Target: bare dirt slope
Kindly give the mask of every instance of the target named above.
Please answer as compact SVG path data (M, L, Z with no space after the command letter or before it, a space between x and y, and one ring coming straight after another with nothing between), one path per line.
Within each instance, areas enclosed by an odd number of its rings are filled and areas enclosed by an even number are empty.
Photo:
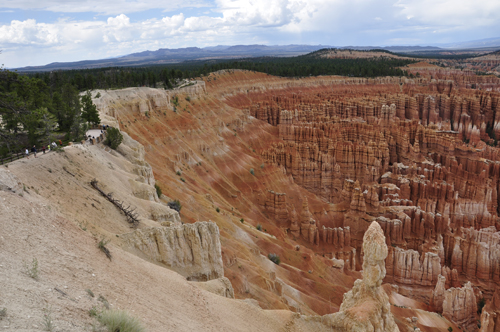
M87 312L94 306L102 309L104 302L97 300L101 296L106 298L112 308L120 308L141 319L150 331L282 331L295 314L288 311L266 311L244 301L225 298L200 289L175 272L149 262L122 249L120 234L131 231L124 216L90 186L89 179L102 177L107 190L120 193L124 200L134 201L125 181L119 181L131 176L127 169L128 161L115 153L107 152L96 146L86 147L67 147L63 153L52 153L28 160L24 159L2 167L0 172L3 185L0 193L0 308L7 308L7 316L0 321L0 331L38 331L43 329L43 317L48 309L57 331L89 331L95 320ZM103 234L112 241L108 246L112 254L112 262L96 247ZM25 263L30 263L37 258L39 274L37 281L25 273ZM289 331L299 330L301 324L316 324L297 321ZM87 290L91 290L95 297L91 297ZM143 217L145 224L152 222Z

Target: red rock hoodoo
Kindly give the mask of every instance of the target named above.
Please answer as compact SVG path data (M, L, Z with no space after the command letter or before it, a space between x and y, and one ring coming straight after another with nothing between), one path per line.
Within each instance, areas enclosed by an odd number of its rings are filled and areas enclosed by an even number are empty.
M204 78L207 87L188 102L182 101L175 114L167 101L150 102L138 109L136 101L121 101L122 108L114 113L124 130L146 147L146 159L152 166L157 180L170 199L179 198L189 207L182 210L183 221L212 220L219 225L225 276L232 282L236 298L253 298L264 308L288 309L303 313L330 314L339 310L343 295L360 277L364 261L363 238L373 221L380 225L388 256L376 263L386 265L383 282L392 284L392 298L403 303L390 307L401 330L405 325L427 331L446 331L450 325L468 331L478 331L478 319L492 331L500 330L497 315L500 309L497 290L500 285L500 221L499 217L500 153L495 141L500 134L500 79L477 76L469 72L422 64L407 69L420 73L415 79L389 77L372 79L336 77L313 77L297 80L241 71L219 72ZM435 311L449 320L443 325L425 325L443 318L433 313L424 320L412 319L418 309ZM261 262L270 253L278 254L283 262L278 266ZM487 304L479 317L477 304L483 297ZM150 117L143 116L143 107L148 107ZM175 173L182 173L183 183Z

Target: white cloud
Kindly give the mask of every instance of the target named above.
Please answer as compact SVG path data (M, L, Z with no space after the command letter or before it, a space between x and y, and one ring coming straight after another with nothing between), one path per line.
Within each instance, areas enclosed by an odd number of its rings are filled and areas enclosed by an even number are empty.
M81 12L112 13L105 19L94 18L88 21L60 20L49 23L40 23L33 19L15 20L5 25L0 25L0 49L4 50L0 57L0 61L11 67L32 64L43 64L55 61L72 61L121 55L150 49L216 45L263 43L272 44L297 43L320 43L330 45L381 45L437 42L455 36L455 40L463 40L463 32L469 32L474 39L494 37L495 31L500 31L500 0L485 0L472 4L467 0L353 0L349 2L341 0L217 0L213 3L203 0L173 0L168 2L169 8L165 8L165 2L158 0L118 0L114 2L63 0L34 1L30 0L3 0L2 8L25 8L64 12ZM193 11L187 8L180 13L159 18L151 18L138 21L130 19L128 13L155 8L170 10L184 6L206 6L211 9L198 16L185 14ZM30 52L37 54L29 58ZM45 52L37 52L41 47Z
M476 26L483 26L498 23L500 19L500 2L497 0L482 0L479 2L475 2L468 0L422 0L418 1L404 0L399 0L394 6L400 9L400 14L423 23L439 26L449 26L466 27L470 28Z
M0 44L30 44L47 45L54 44L58 42L57 28L53 25L47 24L37 24L34 19L29 19L24 21L13 20L9 26L5 25L0 27Z
M115 0L111 1L91 0L3 0L1 4L2 8L29 10L38 10L54 12L69 13L91 12L106 15L126 14L154 9L161 9L167 11L173 11L180 8L191 7L205 7L211 5L205 0L171 0L167 1L159 0Z

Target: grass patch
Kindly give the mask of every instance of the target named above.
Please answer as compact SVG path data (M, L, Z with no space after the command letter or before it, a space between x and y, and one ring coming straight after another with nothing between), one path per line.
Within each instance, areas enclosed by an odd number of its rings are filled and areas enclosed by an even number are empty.
M112 332L144 332L145 330L142 324L139 320L135 318L130 316L127 312L118 310L106 310L97 318L100 323L106 327L107 331Z
M95 306L93 306L88 312L90 317L98 317L100 314L100 310Z
M102 238L99 242L97 246L108 258L110 261L112 258L111 254L109 250L106 246L110 241L109 239Z
M95 297L94 293L89 289L86 289L86 291L90 297L91 296L93 299Z
M155 183L155 187L158 198L161 198L162 192L162 191L158 184Z
M52 317L52 313L51 309L44 309L44 314L42 323L44 331L53 331L55 326L54 326Z
M38 260L35 258L34 257L31 263L25 262L24 263L24 273L30 277L36 280L38 280L39 277Z
M105 297L101 295L99 295L98 300L98 301L102 302L105 307L105 308L109 310L110 306L109 303Z

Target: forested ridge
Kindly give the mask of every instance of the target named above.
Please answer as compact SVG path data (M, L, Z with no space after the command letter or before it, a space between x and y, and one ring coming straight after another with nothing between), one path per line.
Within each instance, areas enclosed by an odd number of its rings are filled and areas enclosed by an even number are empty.
M276 76L287 77L301 77L323 75L337 75L355 77L404 76L408 74L399 68L413 62L412 60L384 58L370 59L326 59L317 57L315 52L309 55L284 58L266 57L235 60L190 61L177 64L140 67L117 67L48 72L29 74L33 77L42 79L47 85L54 86L70 83L80 90L118 88L142 86L172 88L179 79L202 77L219 70L230 69L240 69L261 72Z
M408 75L400 67L412 62L411 60L385 58L369 59L326 59L318 57L316 52L309 55L284 58L267 57L230 60L191 61L178 64L141 67L123 67L43 72L25 74L2 69L0 75L0 156L8 154L33 145L45 145L54 139L80 141L89 125L100 123L97 111L88 92L80 97L79 92L97 89L108 89L143 86L170 89L182 84L182 80L205 76L212 72L231 69L239 69L255 71L283 77L301 77L321 75L338 75L354 77L399 76Z

